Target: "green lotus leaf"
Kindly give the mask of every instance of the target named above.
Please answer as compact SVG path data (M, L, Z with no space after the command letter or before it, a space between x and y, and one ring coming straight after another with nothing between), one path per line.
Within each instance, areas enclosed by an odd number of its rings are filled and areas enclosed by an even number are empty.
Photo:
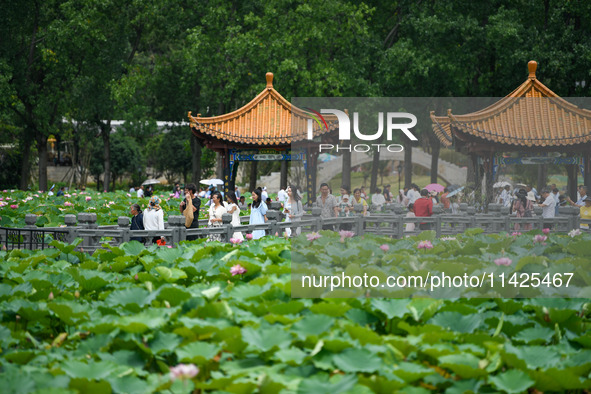
M302 339L312 335L319 336L328 332L334 323L334 319L328 316L324 315L306 315L304 318L297 322L291 327L291 331L297 335Z
M349 348L338 354L334 355L333 360L334 364L341 370L348 373L363 372L374 372L380 369L382 362L380 358L366 349L353 348Z
M260 351L266 352L276 347L279 348L287 348L291 343L291 338L290 334L279 326L263 326L257 329L252 327L246 327L242 328L242 340L251 347Z
M461 354L452 354L439 357L439 366L445 368L449 369L462 378L479 378L487 375L487 373L484 369L480 369L479 365L480 359L477 357L469 353L465 353Z
M199 365L203 365L209 362L221 349L219 345L214 344L205 342L201 342L197 341L176 349L175 353L179 361L183 362L187 362L194 363Z

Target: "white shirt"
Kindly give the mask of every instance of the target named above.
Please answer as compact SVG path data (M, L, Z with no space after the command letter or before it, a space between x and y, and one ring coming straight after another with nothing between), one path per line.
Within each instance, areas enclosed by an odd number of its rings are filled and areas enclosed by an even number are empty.
M543 203L544 207L542 207L542 217L545 218L554 218L555 216L555 210L556 202L551 194L550 193Z
M139 198L143 198L144 197L144 193L143 189L139 188L141 189L138 189L137 193L137 197Z
M263 190L261 194L262 200L266 202L267 197L268 199L268 195L267 191Z
M129 191L129 193L134 193L135 192L135 188L133 187L131 187Z
M420 193L413 189L409 189L407 193L407 196L409 200L409 204L412 203L414 204L415 201L421 197L420 194Z
M378 207L379 207L383 206L386 202L384 195L380 193L381 194L373 194L371 200L372 204Z
M505 207L509 207L511 203L511 199L512 200L510 192L505 189L504 188L501 194L500 199L501 200L502 198L502 203Z
M155 210L156 209L149 210L146 208L143 214L143 222L145 230L163 230L164 228L163 213L163 209Z
M288 196L287 192L283 189L281 189L278 193L278 201L283 202L287 201Z

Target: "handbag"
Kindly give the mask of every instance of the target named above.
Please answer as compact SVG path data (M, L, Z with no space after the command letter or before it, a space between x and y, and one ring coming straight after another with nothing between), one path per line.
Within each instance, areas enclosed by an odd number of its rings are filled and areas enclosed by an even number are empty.
M187 199L186 207L184 211L183 212L183 216L185 216L185 227L188 228L191 226L194 219L194 215L192 201L191 199Z

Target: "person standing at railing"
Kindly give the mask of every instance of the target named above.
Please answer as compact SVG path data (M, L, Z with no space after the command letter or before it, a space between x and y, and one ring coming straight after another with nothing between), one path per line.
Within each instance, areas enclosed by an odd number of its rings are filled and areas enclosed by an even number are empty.
M262 190L258 188L252 191L252 197L253 201L251 207L251 212L249 222L250 225L259 224L264 224L266 221L266 215L268 208L262 197ZM265 236L265 230L256 230L252 232L253 239L259 239Z
M444 188L443 194L442 194L440 199L442 204L443 204L443 207L445 210L450 209L450 204L451 204L450 200L447 196L449 193L448 187Z
M339 198L337 202L337 209L336 209L338 217L346 217L350 216L350 212L352 209L351 199L350 194L350 190L349 186L342 185L340 189L341 196ZM344 230L349 231L353 228L351 223L344 223L340 225L340 230Z
M406 215L406 217L412 218L416 217L416 216L414 212L414 203L413 205L412 203L408 205L408 211ZM408 232L410 232L415 231L416 225L415 227L415 223L406 223L405 227L405 231Z
M286 216L286 222L299 222L304 214L303 207L298 191L296 186L292 185L287 188L286 192L288 197L284 204L284 211L283 211ZM289 238L292 232L290 228L286 228L286 233ZM301 233L301 228L298 226L295 230L297 236Z
M179 208L180 213L183 214L184 211L187 204L188 199L190 199L193 207L194 218L191 224L187 229L194 229L199 227L198 219L199 217L199 211L201 204L201 199L196 195L197 189L196 185L191 183L186 185L184 190L185 194L185 199L180 203ZM189 241L195 240L199 237L196 235L195 235L185 237Z
M582 184L579 188L578 193L580 194L580 198L578 199L576 203L569 197L565 198L569 204L580 208L581 207L585 206L584 200L583 200L587 195L587 187L583 185Z
M234 192L228 192L227 197L228 204L227 209L227 213L232 214L232 218L231 225L234 226L241 226L240 217L240 208L238 205L238 201ZM244 238L242 232L236 231L233 234L232 238L243 240Z
M550 193L550 189L544 188L541 193L542 198L544 199L543 203L537 205L542 207L542 217L546 219L550 219L555 217L555 207L556 203L553 196ZM551 221L543 222L544 228L552 228L553 224Z
M330 192L329 185L323 182L320 186L320 190L321 194L317 199L315 205L321 209L320 217L324 219L332 218L338 215L337 207L337 201L335 197ZM323 225L322 230L334 230L333 225Z
M382 210L382 208L386 202L386 200L384 196L381 192L380 188L375 188L373 196L372 194L371 202L377 212Z
M144 210L143 217L143 224L145 230L164 230L164 219L163 210L160 206L160 200L157 196L153 196L149 201L148 207ZM163 242L165 237L161 236L157 236L153 238L153 243Z
M208 227L221 227L223 223L222 222L222 215L228 212L223 204L223 199L222 194L218 191L216 191L211 194L211 203L209 209L209 216ZM222 234L211 234L207 237L209 241L222 241Z
M363 216L367 216L367 211L368 205L365 199L362 198L362 193L361 189L358 188L354 190L353 195L353 199L352 203L353 207L356 205L361 204L363 209Z
M520 189L517 194L512 206L512 212L514 212L517 218L532 217L533 207L533 203L527 196L525 189ZM520 230L523 225L523 230L528 231L532 228L532 223L525 223L522 225L519 223L515 223L514 230ZM535 199L532 192L530 197Z
M140 205L136 203L131 206L131 214L132 214L130 230L144 230L143 218L143 214L141 211ZM144 243L144 239L141 237L131 237L130 240L134 240L139 242Z
M414 212L417 217L431 217L433 213L433 201L429 196L429 192L427 189L423 189L420 193L421 197L415 201L414 206ZM430 230L431 228L430 223L420 223L418 227L422 230Z
M410 203L414 204L415 203L417 199L421 198L421 196L418 185L417 185L413 183L410 188L407 192L406 196L407 196L409 200L409 205Z

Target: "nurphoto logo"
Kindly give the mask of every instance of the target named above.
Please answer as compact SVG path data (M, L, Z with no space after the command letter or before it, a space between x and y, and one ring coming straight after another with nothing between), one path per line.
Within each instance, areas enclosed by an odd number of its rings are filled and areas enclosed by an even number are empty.
M372 134L365 134L360 131L359 126L359 112L353 112L353 133L355 138L362 141L372 141L381 140L384 132L384 122L386 125L386 137L387 141L392 141L393 137L393 132L398 130L403 132L411 141L417 141L416 136L410 131L417 123L417 119L415 115L405 112L378 112L378 128L376 132ZM351 122L348 114L344 111L333 109L322 109L318 112L309 108L305 108L312 119L308 119L307 128L307 139L311 141L314 137L313 127L315 121L320 129L330 130L326 120L321 114L328 114L336 116L338 124L338 139L343 141L352 140L351 127ZM336 152L345 151L362 153L367 152L375 148L378 152L382 149L386 149L390 152L400 152L404 150L403 146L399 144L374 143L370 144L364 143L360 144L338 145L321 143L319 146L319 152L336 150ZM409 122L400 123L401 119L409 120Z

